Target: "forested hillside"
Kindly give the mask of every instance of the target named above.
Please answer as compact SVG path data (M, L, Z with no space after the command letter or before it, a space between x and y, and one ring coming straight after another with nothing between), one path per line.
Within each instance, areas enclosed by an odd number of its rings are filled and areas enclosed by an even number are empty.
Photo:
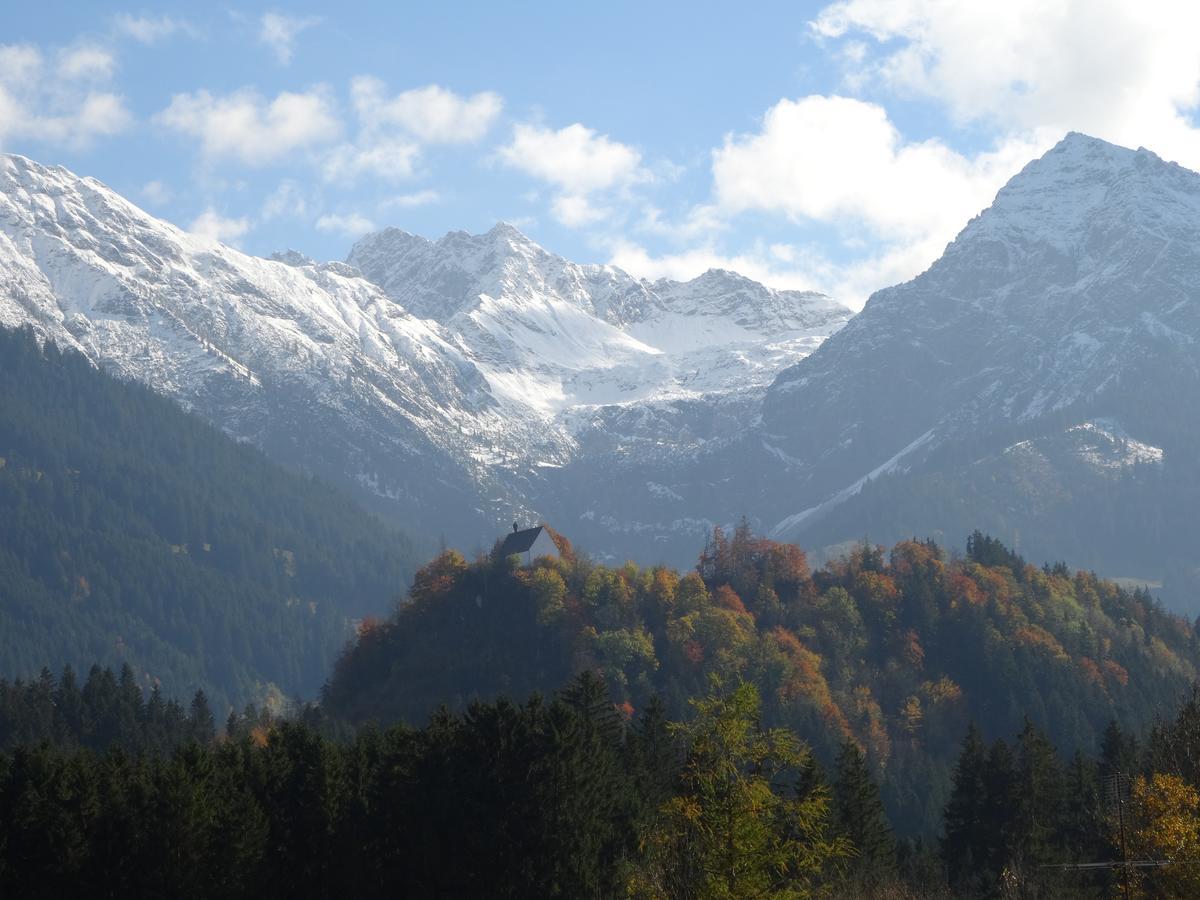
M828 763L847 737L861 745L883 789L893 821L901 833L935 833L949 793L951 768L962 736L974 720L989 739L1019 732L1027 715L1064 752L1095 753L1111 719L1138 731L1174 701L1197 674L1197 642L1191 624L1162 610L1151 597L1060 565L1035 567L984 535L972 535L965 558L955 560L934 544L906 541L888 551L866 545L814 572L799 548L755 538L744 526L727 539L718 530L694 572L597 565L577 555L560 536L561 560L541 559L530 569L494 555L471 562L449 550L418 572L406 604L386 623L366 622L354 647L340 660L323 696L326 710L347 720L421 723L443 702L460 709L473 698L552 691L586 668L602 672L616 701L633 715L658 694L672 716L685 713L688 699L704 694L711 676L753 682L761 691L765 721L795 730Z
M29 333L0 330L0 676L35 676L46 665L130 664L140 687L160 684L168 695L186 696L203 687L219 716L233 703L313 692L321 684L357 618L386 610L412 575L414 554L410 540L381 524L331 488L282 469L144 387L114 380L77 355L42 346Z

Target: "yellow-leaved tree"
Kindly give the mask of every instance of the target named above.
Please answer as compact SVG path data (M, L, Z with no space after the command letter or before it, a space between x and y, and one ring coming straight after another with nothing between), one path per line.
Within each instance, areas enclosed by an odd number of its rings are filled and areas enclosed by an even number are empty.
M1132 785L1131 800L1135 820L1129 842L1130 858L1138 860L1161 860L1167 864L1160 868L1140 868L1135 870L1139 895L1166 898L1200 898L1200 793L1179 776L1155 773L1148 778L1138 776Z
M753 684L745 683L726 693L716 681L709 697L692 701L695 714L690 722L675 726L687 753L680 792L663 806L642 839L642 856L629 881L629 896L640 900L684 898L766 898L790 900L816 896L832 865L852 851L846 842L829 834L829 797L826 789L805 789L803 775L812 767L810 752L790 731L760 728L760 696Z

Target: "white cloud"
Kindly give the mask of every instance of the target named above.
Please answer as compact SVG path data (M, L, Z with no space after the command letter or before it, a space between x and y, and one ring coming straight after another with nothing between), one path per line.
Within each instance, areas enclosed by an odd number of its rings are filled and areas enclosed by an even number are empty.
M727 228L728 224L717 207L709 202L692 206L681 221L675 222L664 219L662 210L655 207L647 207L637 227L639 231L669 238L676 241L689 241L711 237L718 232Z
M150 45L177 33L194 34L194 28L184 21L165 15L156 18L148 15L126 14L118 14L113 21L116 31L141 43Z
M244 90L222 97L214 96L207 91L175 95L167 108L156 117L159 122L170 128L200 140L203 154L211 158L230 157L251 166L267 164L298 150L329 142L339 136L341 125L324 90L318 88L304 93L282 92L269 102L251 90Z
M912 277L933 261L970 217L988 205L1003 182L1070 130L1079 130L1130 146L1145 145L1165 156L1200 169L1200 132L1192 123L1200 104L1200 57L1193 38L1200 30L1200 5L1157 0L1136 4L1115 0L1016 0L1001 4L963 3L958 0L844 0L825 7L811 27L845 71L845 89L940 103L953 126L965 126L991 140L989 150L962 152L945 139L906 140L882 106L847 96L816 96L782 100L766 112L759 129L750 134L732 135L712 154L713 202L695 207L681 223L667 222L651 208L639 230L699 245L679 253L654 255L635 243L613 245L613 261L647 276L691 277L710 264L731 267L771 284L815 287L858 307L874 289ZM718 231L746 212L772 213L796 222L826 225L828 253L786 243L731 254L721 253L713 240ZM839 234L849 237L835 260L831 241Z
M809 96L795 101L784 99L769 109L757 134L729 136L713 158L714 193L717 205L727 214L756 210L780 212L793 219L864 224L879 236L891 239L923 238L934 235L948 239L972 216L988 204L998 188L1044 145L1045 140L1009 140L997 151L968 156L960 154L939 141L905 142L881 106L846 97Z
M990 152L961 154L939 141L906 142L881 106L848 97L809 96L798 100L782 100L767 111L758 133L730 136L713 155L714 198L717 216L729 218L748 211L775 212L798 223L817 222L874 239L876 255L838 266L823 260L810 261L808 271L818 285L852 306L860 306L873 289L914 276L934 260L970 218L989 205L997 190L1031 158L1046 150L1058 136L1043 132L1007 136Z
M655 256L636 243L620 239L610 243L609 263L636 276L652 280L664 278L680 281L690 280L710 269L724 269L734 271L772 287L783 289L815 289L822 279L820 275L798 265L790 268L781 267L767 248L755 247L746 253L724 254L709 244L680 252Z
M124 100L118 95L106 92L86 94L74 115L51 121L47 134L71 141L73 133L77 133L84 144L95 136L110 136L125 130L132 121L132 117L124 105Z
M86 147L97 138L114 135L126 129L133 122L123 97L107 89L106 84L115 67L115 58L106 50L89 46L80 46L59 51L54 65L50 64L40 48L25 45L0 45L0 144L9 139L21 138L80 148Z
M354 79L351 87L352 101L365 130L376 130L391 126L400 128L425 143L468 143L482 139L503 109L503 99L497 94L489 91L463 97L436 84L409 90L388 98L383 82L373 77L363 76Z
M247 233L251 227L250 221L246 217L234 218L228 218L221 216L214 208L209 207L188 226L187 230L195 236L236 246L238 239Z
M169 187L159 180L152 180L143 185L140 192L142 197L152 204L161 205L169 202L173 195Z
M295 41L301 32L320 23L321 18L313 16L293 17L277 12L269 12L262 15L259 20L259 40L271 48L280 64L288 65L293 57Z
M0 45L0 80L11 86L29 86L40 77L43 66L43 59L41 51L33 45Z
M282 217L301 218L308 213L308 200L302 187L295 181L287 179L280 183L272 193L265 199L261 212L262 220L269 220Z
M357 237L372 231L376 228L375 223L358 213L350 213L345 215L335 214L322 215L316 222L317 229L322 231L339 233L351 237Z
M353 140L343 142L329 151L322 160L322 176L326 181L351 184L365 177L390 182L398 182L414 177L424 143L463 143L477 140L484 135L502 108L502 102L498 95L488 92L462 97L436 85L408 91L390 98L382 81L368 76L359 76L352 81L350 92L359 128Z
M608 216L610 211L594 204L590 195L615 188L623 188L651 177L641 166L641 156L637 150L577 123L557 130L524 124L515 126L511 143L500 148L498 155L505 164L549 183L560 191L552 201L552 212L559 221L571 227L594 223Z
M551 209L553 214L558 221L569 227L577 227L598 222L608 217L612 211L606 208L594 206L585 195L559 195L552 200Z
M566 194L578 196L642 178L640 154L633 148L615 141L577 123L558 130L523 124L515 126L512 142L500 149L500 158L509 165L561 188Z
M1075 129L1128 146L1144 146L1193 168L1200 168L1200 133L1191 122L1200 100L1200 53L1196 49L1196 36L1200 31L1200 4L1165 0L1054 0L1009 0L1003 3L964 3L951 0L845 0L826 7L811 25L822 39L850 42L872 39L876 52L860 64L869 78L899 94L939 101L959 123L980 123L1009 133L1046 129L1058 134Z
M106 80L111 77L116 65L116 60L112 53L105 49L89 45L82 45L76 47L64 49L59 53L59 72L64 79L87 79Z
M917 244L885 248L875 255L849 262L835 262L817 248L786 244L756 244L741 252L727 253L708 243L679 252L654 255L638 243L618 239L609 244L609 262L637 276L649 279L668 278L681 281L691 280L711 268L731 270L777 289L818 290L853 308L861 308L869 294L880 287L905 280L929 262L928 247Z
M352 183L362 176L373 176L392 183L412 177L419 154L419 146L410 141L400 138L383 138L372 141L368 140L358 145L349 143L340 144L330 152L323 163L323 176L328 181Z
M397 208L413 208L438 202L441 198L437 190L427 189L411 193L394 196L384 200L379 204L382 209Z

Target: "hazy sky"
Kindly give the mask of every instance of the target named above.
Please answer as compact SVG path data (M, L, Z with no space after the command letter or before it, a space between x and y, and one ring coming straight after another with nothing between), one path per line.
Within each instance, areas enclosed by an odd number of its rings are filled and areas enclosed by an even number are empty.
M873 289L916 275L1023 164L1075 129L1199 168L1200 3L1156 0L851 0L835 3L356 3L283 5L166 3L149 6L0 0L0 148L99 178L157 215L260 254L291 246L320 259L342 258L357 234L390 224L434 238L453 229L484 231L498 220L510 221L551 250L582 262L612 262L647 277L690 277L711 266L733 268L774 285L822 289L857 307Z

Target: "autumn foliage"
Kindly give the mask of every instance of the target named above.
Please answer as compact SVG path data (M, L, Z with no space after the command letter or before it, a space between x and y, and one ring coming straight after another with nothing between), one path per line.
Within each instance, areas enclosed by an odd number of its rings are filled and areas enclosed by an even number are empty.
M828 762L848 738L862 749L900 831L935 830L949 791L950 772L960 738L972 718L999 734L1015 732L1027 713L1062 749L1092 751L1112 717L1135 727L1146 727L1160 697L1177 695L1197 674L1197 658L1191 625L1164 612L1146 592L1129 592L1087 573L1031 566L997 542L974 534L965 557L956 557L930 542L904 541L889 550L865 544L813 571L800 548L754 536L744 524L729 534L716 528L692 573L664 568L596 565L555 534L561 556L523 567L493 555L469 562L450 550L423 567L395 617L364 634L344 655L325 691L326 708L351 722L403 720L417 725L442 703L459 708L473 699L550 692L584 669L601 674L616 703L637 712L657 695L679 716L713 678L754 683L760 691L764 721L793 729Z

